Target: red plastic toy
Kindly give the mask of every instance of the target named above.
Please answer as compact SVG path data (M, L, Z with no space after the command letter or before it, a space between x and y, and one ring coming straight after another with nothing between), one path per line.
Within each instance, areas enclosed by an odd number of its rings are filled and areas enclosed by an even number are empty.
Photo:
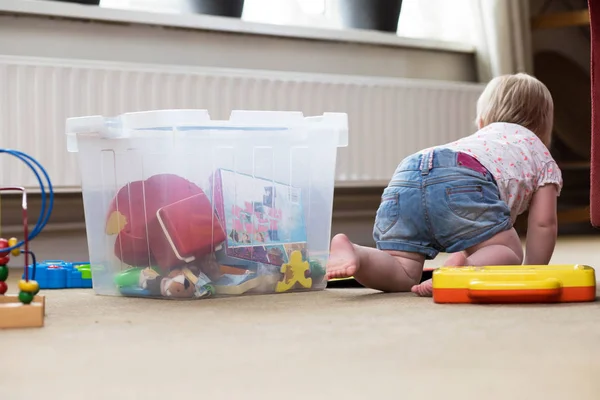
M205 194L201 193L173 203L159 209L155 218L148 221L148 232L151 245L151 250L159 266L164 267L170 267L179 266L183 263L189 263L207 254L213 253L216 247L227 238L220 222L213 213L212 205Z
M144 181L132 182L120 189L110 205L106 226L106 234L117 235L114 251L117 257L126 264L134 266L158 266L167 271L174 267L184 265L213 251L215 247L225 240L225 233L213 212L210 202L201 188L184 178L171 174L162 174L153 176Z

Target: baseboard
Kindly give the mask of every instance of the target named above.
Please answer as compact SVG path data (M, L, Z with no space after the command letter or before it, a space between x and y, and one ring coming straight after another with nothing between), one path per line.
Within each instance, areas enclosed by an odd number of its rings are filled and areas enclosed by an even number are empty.
M77 224L84 224L85 219L84 216L83 201L80 193L62 193L54 195L54 204L50 218L48 222L47 229L51 229L51 226L55 226ZM21 195L13 194L0 196L0 204L2 212L0 219L0 224L2 227L2 231L11 231L15 229L22 232L22 202ZM28 217L30 225L35 223L41 210L42 202L41 195L37 194L31 194L27 196L28 210Z

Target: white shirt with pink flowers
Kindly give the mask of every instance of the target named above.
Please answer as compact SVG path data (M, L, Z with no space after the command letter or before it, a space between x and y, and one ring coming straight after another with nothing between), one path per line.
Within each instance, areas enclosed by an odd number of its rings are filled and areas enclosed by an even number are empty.
M505 123L492 123L471 135L448 144L440 146L469 154L480 162L494 177L499 188L501 197L509 206L513 223L520 214L527 210L531 201L533 194L541 187L548 184L556 184L559 196L563 185L562 174L557 164L544 144L533 132L517 124Z

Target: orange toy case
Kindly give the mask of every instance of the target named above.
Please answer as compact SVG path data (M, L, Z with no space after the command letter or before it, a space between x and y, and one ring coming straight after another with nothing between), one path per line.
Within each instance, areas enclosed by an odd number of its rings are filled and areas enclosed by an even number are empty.
M584 265L532 265L522 266L513 266L451 267L442 267L433 272L433 300L437 303L545 303L568 302L585 302L594 301L596 297L596 284L595 271L592 267Z

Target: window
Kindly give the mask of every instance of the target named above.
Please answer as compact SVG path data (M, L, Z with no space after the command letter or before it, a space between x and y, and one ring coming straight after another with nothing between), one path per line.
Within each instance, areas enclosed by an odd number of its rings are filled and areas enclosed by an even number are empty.
M285 25L308 26L326 28L339 28L339 24L337 20L332 0L280 0L276 1L268 0L245 0L244 12L242 18L248 21Z
M108 8L127 9L142 11L148 11L162 13L176 13L185 12L185 2L180 0L100 0L100 6Z
M406 37L452 41L473 44L472 34L473 30L472 22L473 18L463 18L468 14L471 0L403 0L401 13L399 21L398 35ZM280 25L286 25L338 29L344 29L339 17L338 9L340 0L245 0L245 4L242 19L248 21ZM112 8L129 9L168 13L184 13L189 12L189 0L101 0L101 6Z

